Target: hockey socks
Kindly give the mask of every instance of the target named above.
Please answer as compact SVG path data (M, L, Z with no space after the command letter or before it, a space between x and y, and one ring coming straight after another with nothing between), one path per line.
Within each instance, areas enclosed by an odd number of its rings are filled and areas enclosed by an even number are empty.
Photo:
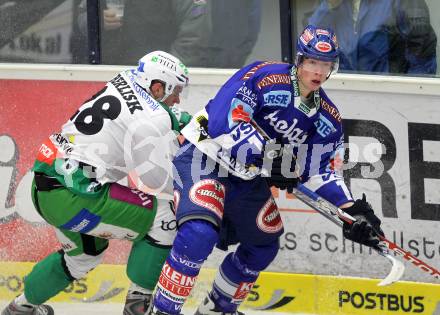
M237 249L235 253L228 254L221 265L214 281L213 287L210 293L210 297L219 311L226 313L235 313L240 304L244 301L251 290L261 271L265 269L274 259L278 251L279 245L277 240L269 244L260 246L248 245L240 245Z
M227 313L234 313L242 302L243 302L252 288L260 272L248 269L242 262L240 262L235 253L229 253L221 265L214 281L213 287L210 296L216 306L217 309Z
M164 262L170 251L171 246L159 246L154 244L147 240L141 240L133 243L127 265L127 274L130 280L137 285L145 289L154 290L156 284L162 269Z
M154 299L154 306L160 311L170 314L179 314L194 285L202 265L211 252L218 240L218 233L213 224L203 220L192 220L184 223L179 229L170 254L167 259L162 269Z
M71 276L66 274L64 264L63 253L56 252L51 254L35 265L32 270L31 273L26 276L24 282L25 287L24 292L26 298L29 303L36 305L42 304L57 294L65 288L74 280Z

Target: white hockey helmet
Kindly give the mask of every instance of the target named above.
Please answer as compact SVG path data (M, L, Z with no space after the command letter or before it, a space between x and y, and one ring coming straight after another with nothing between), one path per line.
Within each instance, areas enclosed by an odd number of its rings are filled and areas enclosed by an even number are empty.
M179 93L183 88L187 86L189 81L187 68L179 59L168 53L161 51L154 51L144 56L139 60L136 78L136 83L146 90L151 94L150 87L153 81L157 80L163 83L165 95L160 101L164 100L174 92Z

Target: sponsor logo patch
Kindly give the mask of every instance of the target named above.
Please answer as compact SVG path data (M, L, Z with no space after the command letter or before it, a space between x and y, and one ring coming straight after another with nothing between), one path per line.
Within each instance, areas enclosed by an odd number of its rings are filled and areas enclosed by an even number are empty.
M290 104L291 100L291 93L288 91L270 91L272 92L265 93L264 96L264 106L277 106L286 107Z
M243 83L243 84L237 92L236 95L240 97L242 101L248 104L253 108L256 107L257 103L257 96L255 92L251 89L244 85L246 83Z
M151 210L154 208L154 196L150 195L146 193L136 189L132 189L116 183L112 183L109 192L109 196L113 199L125 202Z
M241 282L238 287L235 293L234 294L233 298L235 301L236 302L243 301L246 297L251 291L254 284L254 282Z
M202 207L212 211L221 219L223 216L224 208L225 188L222 184L215 180L211 179L206 179L198 182L194 184L190 190L190 198L192 202Z
M332 106L327 102L323 99L321 97L321 101L320 103L322 108L328 112L336 121L341 122L342 118L341 119L341 115L336 108Z
M311 109L304 104L305 103L299 102L298 101L298 105L297 108L306 115L308 115L310 113Z
M242 80L248 80L251 76L255 74L255 72L259 70L259 69L269 65L276 64L284 64L286 63L275 61L268 61L258 64L249 70L242 78Z
M358 291L352 292L341 290L339 293L339 307L342 308L349 305L355 309L362 309L372 311L375 313L389 312L406 313L423 313L425 309L424 301L426 297L422 296L396 294L392 294L376 292L362 292Z
M100 223L101 217L91 213L88 209L84 208L81 211L65 224L60 227L73 232L83 233L87 233L93 229Z
M332 49L331 45L329 43L320 41L319 42L315 44L315 47L318 51L326 53L331 51Z
M285 84L289 85L291 84L291 80L290 75L284 74L273 74L266 76L260 80L257 84L258 88L261 89L265 87L277 84Z
M303 33L302 35L301 33L300 40L305 44L303 45L307 45L314 37L313 33L308 29L306 29Z
M316 29L316 34L319 35L324 35L329 36L330 34L327 30L323 29Z
M49 165L52 165L56 158L57 153L58 151L57 149L50 139L46 139L46 140L40 147L37 156L37 160L40 162L45 163Z
M280 111L278 110L264 116L264 120L269 120L269 124L273 127L276 132L280 134L283 138L287 138L288 142L291 144L300 144L304 142L307 138L307 134L301 129L295 127L298 123L298 119L293 119L292 123L285 120L281 119L277 116Z
M268 200L259 212L257 218L256 222L258 227L264 232L269 233L276 233L282 230L283 226L282 220L277 206L272 196Z
M197 276L192 277L181 273L175 270L172 266L165 262L162 268L161 274L159 278L158 286L158 290L170 300L176 303L183 303L189 295L193 286L194 286Z
M325 138L326 137L332 133L336 131L336 129L333 125L326 117L321 114L319 114L319 119L314 123L316 127L318 134Z

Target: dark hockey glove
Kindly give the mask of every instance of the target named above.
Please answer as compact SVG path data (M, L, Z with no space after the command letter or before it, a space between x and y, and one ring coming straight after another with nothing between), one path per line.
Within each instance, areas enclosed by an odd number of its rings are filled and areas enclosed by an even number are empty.
M295 161L289 151L282 147L278 152L277 156L272 159L272 167L270 175L267 179L268 184L271 188L273 186L281 190L285 190L289 193L292 193L294 188L297 186L299 178L295 177L286 177L282 174L290 174L293 172ZM284 155L285 162L282 163Z
M379 242L379 235L384 236L384 234L380 227L381 221L375 214L369 203L367 203L365 194L364 193L362 199L358 199L351 207L342 210L354 217L357 220L351 224L344 222L343 227L343 234L345 238L364 245L372 247L376 247Z

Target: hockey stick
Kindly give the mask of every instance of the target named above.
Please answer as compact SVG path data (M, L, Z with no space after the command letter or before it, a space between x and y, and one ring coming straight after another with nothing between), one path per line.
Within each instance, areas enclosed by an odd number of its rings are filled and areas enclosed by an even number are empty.
M404 271L404 266L402 262L396 259L387 252L392 251L395 255L400 257L437 279L440 279L440 272L436 269L430 266L407 251L403 249L383 236L379 235L380 242L379 244L379 248L374 248L379 254L389 259L393 266L388 276L379 283L380 286L388 285L399 280ZM355 220L355 219L346 213L300 183L293 192L297 198L305 203L326 217L339 226L343 224L341 220L350 224Z
M335 206L300 183L296 188L293 189L293 192L297 198L337 225L342 228L343 223L342 221L352 224L356 219L351 216L339 208ZM392 266L391 270L387 276L377 286L387 286L399 280L403 275L405 268L402 262L396 259L388 253L388 247L381 243L380 243L378 248L372 248L380 255L388 259Z
M396 259L389 254L389 250L393 251L395 255L402 256L405 260L410 262L421 270L430 274L437 279L440 279L440 272L436 269L428 265L408 252L398 246L383 236L379 235L380 242L377 248L373 248L376 252L389 260L392 265L392 268L388 276L381 281L378 285L383 286L389 285L399 280L404 273L405 267L401 261ZM350 224L356 219L354 218L303 185L299 184L293 191L297 198L305 203L337 225L341 227L343 225L342 221L346 222ZM251 124L256 130L265 140L269 141L270 137L262 130L254 120L250 120Z

